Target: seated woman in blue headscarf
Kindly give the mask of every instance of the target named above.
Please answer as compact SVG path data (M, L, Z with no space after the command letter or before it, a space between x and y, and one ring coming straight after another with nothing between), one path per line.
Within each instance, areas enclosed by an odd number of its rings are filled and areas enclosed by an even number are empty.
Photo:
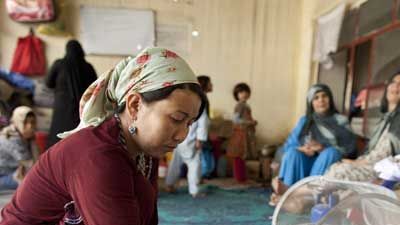
M273 184L276 194L281 195L290 186L302 179L308 176L323 175L328 168L334 163L354 152L356 148L356 141L355 136L350 128L347 118L339 114L335 107L332 94L330 89L327 85L321 84L315 84L310 89L307 95L307 108L306 115L302 117L288 138L284 146L284 153L278 177Z

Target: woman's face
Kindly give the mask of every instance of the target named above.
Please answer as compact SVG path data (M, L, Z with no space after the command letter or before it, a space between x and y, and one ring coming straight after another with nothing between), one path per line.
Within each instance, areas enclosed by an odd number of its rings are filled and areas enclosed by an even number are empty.
M312 101L312 105L314 112L316 112L318 114L323 114L327 113L330 109L330 101L329 97L326 92L320 91L315 94Z
M165 99L147 104L145 103L140 104L137 114L136 121L137 133L134 137L135 141L144 152L154 157L160 158L167 152L173 151L179 143L180 143L186 138L190 126L198 115L200 109L201 103L200 97L195 93L190 90L182 89L176 89Z
M397 83L393 81L393 82L388 85L386 95L387 100L389 104L397 104L399 102L400 98L400 82ZM398 77L400 78L400 76L395 76ZM398 80L400 81L400 79Z
M34 138L36 129L36 117L32 115L28 115L30 116L27 116L24 122L24 128L21 134L24 139L30 139Z

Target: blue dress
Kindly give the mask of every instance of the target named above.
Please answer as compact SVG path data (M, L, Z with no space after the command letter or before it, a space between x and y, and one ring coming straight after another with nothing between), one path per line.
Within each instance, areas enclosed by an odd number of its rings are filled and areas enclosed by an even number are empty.
M306 117L302 117L288 138L283 147L284 152L279 173L279 177L285 185L290 186L302 179L308 176L323 175L328 168L334 163L338 161L342 158L342 153L336 148L332 146L328 146L324 145L325 147L320 153L310 157L299 151L298 147L302 146L300 139L300 134L304 126L306 121Z

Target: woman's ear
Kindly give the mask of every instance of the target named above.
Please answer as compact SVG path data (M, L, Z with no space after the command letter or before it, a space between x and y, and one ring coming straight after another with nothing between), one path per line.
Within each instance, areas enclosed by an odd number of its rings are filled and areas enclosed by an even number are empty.
M138 93L131 93L126 96L126 109L129 115L132 120L136 120L138 112L142 103L142 96Z

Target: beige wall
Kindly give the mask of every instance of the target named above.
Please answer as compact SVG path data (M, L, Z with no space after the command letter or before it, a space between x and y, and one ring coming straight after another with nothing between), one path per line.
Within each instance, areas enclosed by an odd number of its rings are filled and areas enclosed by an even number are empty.
M79 5L149 9L156 10L156 24L187 24L200 31L200 37L189 39L190 49L187 59L196 73L210 75L214 84L214 92L210 94L211 106L215 113L230 118L235 103L231 93L233 86L237 83L243 81L249 83L252 88L253 94L250 100L254 116L259 122L257 132L261 143L282 141L304 110L304 96L312 80L311 71L313 67L310 60L311 56L314 18L334 6L340 1L321 0L191 0L192 4L175 3L171 0L68 0L65 10L68 14L68 27L73 37L79 38ZM0 66L9 68L17 37L26 35L30 26L11 21L5 13L4 4L0 4ZM46 55L50 65L55 59L63 56L65 42L69 39L64 37L51 37L39 35L46 44ZM94 56L86 57L94 66L99 74L119 61L122 57Z
M296 85L295 98L296 103L294 109L295 111L292 123L295 123L298 118L305 112L305 96L310 85L317 81L318 71L318 64L313 62L312 61L313 39L315 30L315 22L318 17L328 12L341 3L344 2L350 7L355 7L368 0L303 0L302 3L301 32L299 48L298 64L295 77L297 78L295 84Z

